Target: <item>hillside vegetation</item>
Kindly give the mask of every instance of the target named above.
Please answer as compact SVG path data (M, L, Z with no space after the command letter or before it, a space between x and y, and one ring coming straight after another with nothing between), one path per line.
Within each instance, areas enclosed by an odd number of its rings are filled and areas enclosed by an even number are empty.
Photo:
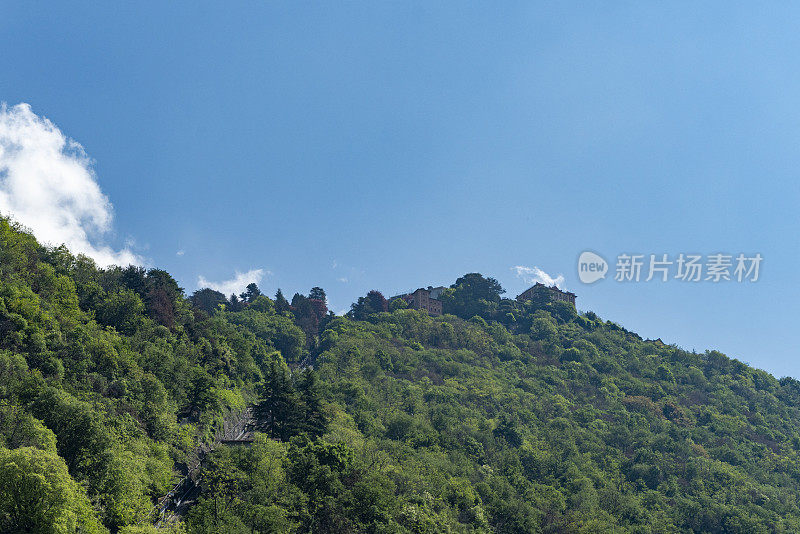
M174 533L313 533L800 532L800 383L791 378L778 379L717 352L693 353L642 338L590 312L581 315L569 304L549 301L545 292L525 304L503 298L499 283L474 273L461 277L442 295L445 315L434 318L374 291L359 299L346 317L327 312L324 291L316 286L306 295L266 297L255 285L232 299L208 289L187 296L167 272L136 267L99 269L89 259L39 245L31 235L0 218L0 533L150 533L155 500L167 493L203 444L211 443L224 417L253 405L259 431L252 446L217 447L203 462L200 499Z

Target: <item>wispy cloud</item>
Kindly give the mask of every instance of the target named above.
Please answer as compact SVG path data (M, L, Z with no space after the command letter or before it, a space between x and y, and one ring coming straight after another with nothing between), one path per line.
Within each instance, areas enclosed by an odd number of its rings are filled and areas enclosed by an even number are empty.
M337 282L338 281L342 283L346 283L348 282L348 278L346 277L339 277L341 278L337 278Z
M112 230L113 206L98 186L91 161L80 144L66 136L50 121L33 113L29 105L24 103L9 108L4 102L0 107L0 213L11 217L31 230L41 242L51 245L65 244L73 253L81 253L93 258L100 266L142 264L144 260L127 247L117 251L102 243L102 237Z
M272 273L263 269L253 269L243 273L236 271L234 277L228 280L217 282L209 281L202 275L198 277L197 285L197 289L208 288L219 291L227 296L243 292L248 284L253 283L259 284L263 278Z
M184 256L185 252L185 250L181 249L182 250L178 250L176 253L177 256Z
M528 284L532 285L538 282L548 286L556 286L561 289L565 289L565 280L564 276L560 274L554 277L550 275L541 269L535 266L533 267L522 266L518 265L511 268L512 271L515 271L517 277L522 279Z

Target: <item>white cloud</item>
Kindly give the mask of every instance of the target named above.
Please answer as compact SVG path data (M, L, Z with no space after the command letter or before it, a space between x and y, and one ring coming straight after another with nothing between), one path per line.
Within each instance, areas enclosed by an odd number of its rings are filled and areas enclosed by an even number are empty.
M236 271L235 276L231 279L219 282L210 281L201 275L198 277L197 286L198 289L208 288L216 290L227 296L233 294L237 295L244 291L247 285L251 283L259 284L263 278L271 273L262 269L253 269L243 273Z
M176 253L177 256L184 256L185 252L185 250L181 249L182 250L178 250Z
M74 253L81 253L93 258L100 266L142 264L144 260L127 247L118 251L98 241L112 229L113 207L98 185L92 167L92 162L80 144L64 135L52 122L33 113L29 105L24 103L9 108L4 102L0 107L0 213L11 217L31 230L40 241L49 245L65 244Z
M511 268L515 272L517 277L520 278L530 285L537 283L541 283L549 287L552 286L556 286L560 289L565 289L565 280L564 276L560 274L555 277L553 277L544 271L535 266L534 267L520 266L519 265Z
M338 281L342 283L346 283L348 282L348 278L346 277L339 277L341 278L337 278L337 282Z

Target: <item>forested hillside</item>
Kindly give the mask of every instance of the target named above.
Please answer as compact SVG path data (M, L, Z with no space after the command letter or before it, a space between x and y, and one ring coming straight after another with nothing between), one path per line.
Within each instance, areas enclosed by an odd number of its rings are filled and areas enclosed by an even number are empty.
M193 533L333 533L800 532L800 383L791 378L778 379L717 352L693 353L641 337L590 312L579 315L570 304L549 301L546 291L524 304L505 298L497 281L473 273L458 279L442 296L445 314L435 318L374 291L359 299L344 318L327 311L324 291L316 286L306 295L267 297L254 285L233 298L207 289L188 296L166 271L133 267L98 269L89 259L39 245L31 235L0 218L0 533L154 532L155 506L218 433L223 418L253 405L258 431L252 446L217 446L202 462L199 500L182 520L162 530Z

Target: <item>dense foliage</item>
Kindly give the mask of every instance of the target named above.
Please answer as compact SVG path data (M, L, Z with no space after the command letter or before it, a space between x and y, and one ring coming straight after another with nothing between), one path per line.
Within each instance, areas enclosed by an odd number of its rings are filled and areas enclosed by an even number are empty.
M251 446L217 446L202 462L199 499L175 529L194 533L313 532L317 533L562 532L800 532L800 381L779 379L714 351L698 354L641 338L619 326L539 294L525 304L503 298L500 283L475 273L462 276L441 296L446 315L434 318L374 291L358 300L346 318L329 314L321 287L288 300L280 292L271 300L255 286L229 298L207 288L187 297L168 272L134 267L99 269L87 258L40 246L30 235L0 219L0 532L151 532L153 507L218 433L224 419L252 404L258 432Z

